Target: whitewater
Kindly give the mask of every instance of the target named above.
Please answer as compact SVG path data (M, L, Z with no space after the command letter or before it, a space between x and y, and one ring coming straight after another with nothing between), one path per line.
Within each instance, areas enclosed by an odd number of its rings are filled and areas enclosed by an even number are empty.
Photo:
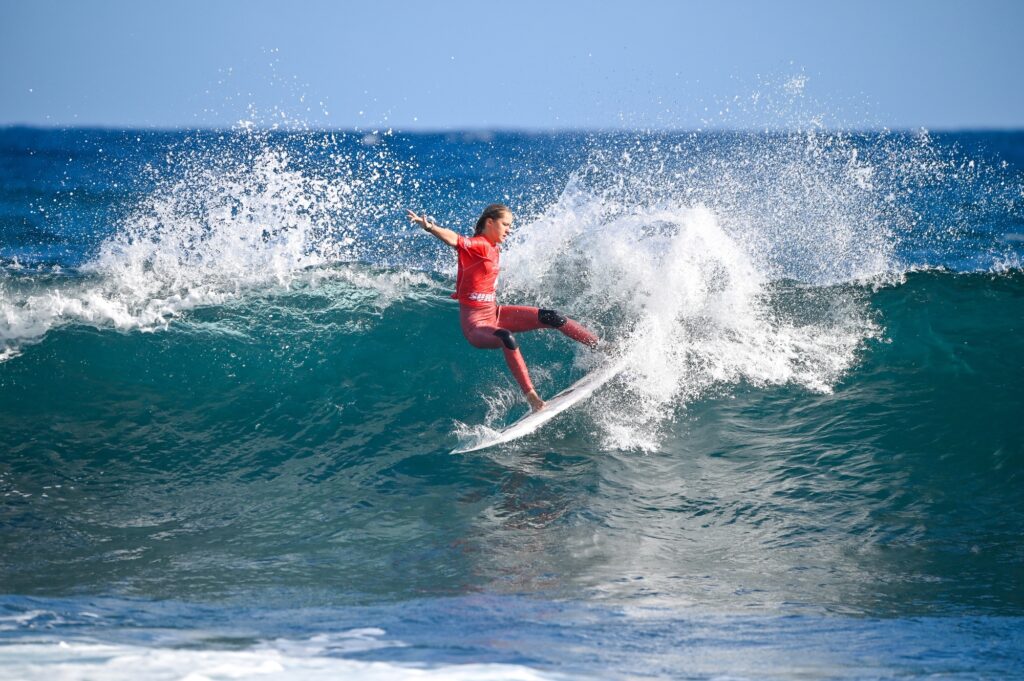
M238 131L0 130L0 495L0 678L261 678L772 678L1011 677L1023 666L1022 502L1024 382L1021 133L846 133L810 127L784 132L430 134ZM484 204L510 204L517 221L502 256L499 301L559 309L599 332L626 361L626 369L592 398L531 436L480 454L450 455L479 426L501 427L527 410L499 354L470 348L459 332L452 253L406 222L403 209L427 210L446 226L467 233ZM592 369L598 358L554 333L519 338L538 391L550 396Z

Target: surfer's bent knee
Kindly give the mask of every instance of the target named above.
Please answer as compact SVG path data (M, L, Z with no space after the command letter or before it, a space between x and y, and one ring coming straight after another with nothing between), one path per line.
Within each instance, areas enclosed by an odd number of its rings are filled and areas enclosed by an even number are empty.
M543 324L550 327L559 328L566 324L567 318L556 310L546 309L539 309L538 314L539 321Z
M512 333L505 329L499 329L494 331L494 335L498 337L506 348L510 350L516 350L518 346Z

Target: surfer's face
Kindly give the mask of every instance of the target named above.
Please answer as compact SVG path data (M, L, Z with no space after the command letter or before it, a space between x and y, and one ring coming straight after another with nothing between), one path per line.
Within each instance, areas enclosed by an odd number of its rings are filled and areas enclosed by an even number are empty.
M511 228L514 216L510 213L506 212L497 218L488 218L483 231L483 235L492 243L497 244L503 242Z

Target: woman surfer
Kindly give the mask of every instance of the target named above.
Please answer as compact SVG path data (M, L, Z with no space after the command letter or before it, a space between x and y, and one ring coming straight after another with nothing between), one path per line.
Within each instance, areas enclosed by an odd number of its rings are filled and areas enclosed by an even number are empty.
M458 252L458 272L455 292L451 297L459 301L462 332L470 344L478 348L502 349L509 368L534 412L542 409L545 403L535 391L513 333L546 328L556 328L567 336L590 347L597 347L598 337L583 326L553 310L524 306L497 305L495 291L499 268L500 244L504 242L513 222L513 215L509 208L501 204L488 205L477 221L473 237L466 237L434 223L430 217L407 210L407 218Z

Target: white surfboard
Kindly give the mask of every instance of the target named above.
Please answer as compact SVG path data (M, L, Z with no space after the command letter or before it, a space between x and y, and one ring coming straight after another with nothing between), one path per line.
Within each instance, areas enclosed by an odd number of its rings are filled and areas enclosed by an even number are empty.
M490 432L472 443L454 449L452 453L464 453L480 450L511 441L532 433L559 414L589 397L595 390L619 374L625 367L625 360L620 358L612 360L607 364L593 371L547 401L542 411L529 413L503 429Z

